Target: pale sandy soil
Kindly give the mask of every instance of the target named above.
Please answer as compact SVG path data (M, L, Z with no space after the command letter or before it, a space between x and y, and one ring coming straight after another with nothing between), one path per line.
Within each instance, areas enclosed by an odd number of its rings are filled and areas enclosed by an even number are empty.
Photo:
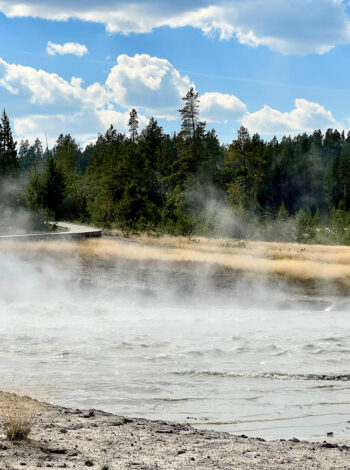
M350 447L330 443L316 444L294 440L279 442L270 442L208 431L198 431L188 425L164 422L125 418L94 410L84 411L52 406L6 393L0 393L0 415L2 422L19 409L34 409L37 417L28 441L14 442L9 441L1 429L0 442L0 469L27 469L50 468L54 469L67 468L83 469L89 467L100 469L120 470L135 469L141 470L184 469L233 469L237 470L260 469L294 469L350 469Z

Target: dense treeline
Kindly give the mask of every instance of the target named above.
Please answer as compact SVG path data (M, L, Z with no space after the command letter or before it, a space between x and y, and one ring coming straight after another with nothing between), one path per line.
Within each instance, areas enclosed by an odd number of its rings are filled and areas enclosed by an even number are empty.
M169 136L154 119L139 133L137 110L130 111L129 135L119 132L112 126L92 144L82 150L71 135L60 135L53 149L44 149L38 138L32 146L27 140L21 142L17 153L7 115L3 113L0 129L0 172L5 177L25 181L23 204L50 218L76 220L128 230L156 229L176 234L202 234L288 240L350 243L350 235L347 230L350 220L350 135L330 129L323 135L321 131L316 131L311 135L304 134L265 141L258 134L250 135L248 130L242 126L230 145L222 145L214 130L207 130L205 122L200 121L198 95L192 87L183 99L185 105L179 110L182 122L180 133Z

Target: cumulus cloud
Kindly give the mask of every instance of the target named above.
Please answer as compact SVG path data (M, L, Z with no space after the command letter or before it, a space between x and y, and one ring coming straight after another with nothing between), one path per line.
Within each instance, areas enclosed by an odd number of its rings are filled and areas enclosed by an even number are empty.
M47 133L51 145L60 133L71 133L83 144L95 139L98 132L104 132L107 127L112 124L120 131L127 131L130 108L139 104L139 110L142 104L141 100L129 107L128 102L133 102L133 87L137 88L140 84L138 73L134 75L134 80L129 76L129 89L123 92L123 87L125 83L122 78L119 87L116 78L116 73L110 84L97 82L85 88L81 78L73 77L69 82L56 74L26 66L10 64L0 58L0 86L4 87L10 94L19 95L21 100L27 97L30 103L38 108L38 112L24 117L14 118L15 133L18 139L25 138L33 140L38 136L42 137ZM162 91L161 80L154 84L150 78L146 80L144 93L150 87ZM139 116L139 122L141 128L147 124L148 118L140 111ZM154 109L156 116L164 113L163 108L158 111ZM57 112L57 110L64 108L66 112ZM147 55L147 59L152 62L152 58ZM145 62L145 77L147 70L147 66ZM123 108L120 112L116 106ZM142 75L142 69L138 72ZM136 62L140 59L136 57ZM120 62L123 63L123 57Z
M128 131L128 124L130 117L129 112L123 112L117 111L113 109L104 109L96 111L96 116L103 126L105 128L109 127L111 123L117 127L119 131L124 132ZM149 121L147 117L141 114L138 114L138 121L141 128L146 126Z
M33 142L38 136L43 142L47 134L49 146L53 146L59 134L71 134L83 146L95 141L98 133L104 133L111 124L120 132L128 132L129 111L122 112L111 109L93 109L91 108L78 111L71 114L35 114L22 117L14 118L14 128L17 140L26 139ZM139 124L141 129L148 124L148 119L143 115L139 113Z
M310 132L316 129L320 129L324 130L328 128L340 127L333 115L331 111L325 109L325 107L317 103L310 102L304 99L295 99L295 108L289 112L283 112L273 109L266 105L260 110L254 113L247 114L242 120L243 125L253 132L257 132L265 135L269 135L295 134L305 132Z
M127 131L130 108L138 109L141 128L147 124L149 117L162 118L170 121L179 118L177 111L182 105L181 98L193 84L187 76L182 76L169 61L144 54L131 57L124 55L118 57L105 82L85 86L81 78L74 77L68 81L56 74L26 66L10 64L0 58L0 85L23 102L28 99L37 112L24 117L14 118L15 130L17 138L43 136L46 131L51 141L60 133L71 133L81 142L85 143L94 139L97 132L103 132L112 123L121 131ZM200 96L201 118L209 122L228 123L236 126L237 121L243 124L252 132L258 132L264 136L272 135L293 134L331 127L342 127L336 120L331 112L320 104L301 99L295 100L295 108L288 112L282 112L266 105L258 111L249 113L245 104L236 95L214 92L206 92Z
M133 58L126 55L120 55L117 60L117 65L113 67L107 79L106 84L107 88L111 93L115 101L122 106L128 108L134 107L143 110L160 118L172 119L177 117L176 111L181 105L181 97L185 95L189 88L192 84L187 76L182 76L168 60L150 56L147 54L136 54Z
M98 2L91 0L62 0L58 2L48 2L44 0L0 0L0 10L9 17L37 17L52 20L66 20L70 18L103 24L110 33L141 33L150 32L155 28L166 26L175 28L189 26L201 29L206 34L219 34L221 39L236 37L239 42L254 47L262 45L285 54L325 53L336 45L350 42L349 18L345 9L345 0L295 0L291 1L279 0L210 0L176 0L134 0L130 2L123 0L102 0Z
M49 147L52 147L60 133L66 134L70 133L77 141L84 145L96 139L97 132L106 130L96 116L94 110L84 110L84 112L78 112L71 114L34 114L19 118L14 118L14 129L18 142L22 139L27 139L32 142L38 137L44 144L47 135Z
M241 120L247 111L246 105L234 95L218 93L219 92L207 92L200 96L200 106L202 118L209 122L226 122L233 120Z
M86 88L82 87L84 81L80 78L74 77L69 81L65 80L57 74L53 73L49 73L43 70L38 70L32 67L13 64L10 64L0 58L0 85L7 89L11 94L17 94L20 92L28 93L31 103L40 105L67 102L71 104L77 103L102 107L110 100L110 95L106 88L97 83L95 83Z
M71 105L92 106L96 108L102 108L115 104L127 109L136 108L160 118L172 119L177 117L176 111L181 104L181 99L192 84L187 76L182 76L168 60L150 56L146 54L136 55L132 57L121 55L117 58L117 64L111 70L105 83L101 84L96 82L85 88L81 78L73 77L69 82L55 73L50 73L27 66L9 64L0 58L0 85L7 89L10 93L15 94L22 92L29 94L30 101L34 104L60 104L65 101Z
M63 44L59 44L49 41L46 50L48 54L53 56L57 55L75 55L81 57L87 54L88 50L86 46L82 44L78 43L71 42L67 42Z
M14 118L14 129L18 140L25 139L33 142L37 136L44 141L45 133L48 137L49 145L53 146L59 134L66 134L70 133L79 142L83 145L96 140L97 133L103 133L112 123L119 132L128 132L129 111L122 112L111 109L95 109L91 108L78 111L71 114L34 114L18 118ZM147 125L148 119L140 113L138 121L141 128Z

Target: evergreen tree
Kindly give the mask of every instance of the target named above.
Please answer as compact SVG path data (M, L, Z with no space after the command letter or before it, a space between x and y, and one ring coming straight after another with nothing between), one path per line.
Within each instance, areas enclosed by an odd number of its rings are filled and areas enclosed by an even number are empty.
M51 156L47 162L46 168L41 178L42 184L42 197L41 204L50 216L54 216L55 220L60 220L65 215L62 209L66 186L64 174L61 168L56 161L55 162Z
M24 142L23 138L20 143L19 150L18 155L19 153L19 157L22 161L22 159L26 158L30 145L28 140L27 138Z
M43 171L45 167L44 156L41 142L37 137L34 144L30 146L29 141L25 139L25 141L21 140L19 148L19 162L20 168L22 172L27 173L35 166L38 168L39 172Z
M9 119L4 108L2 115L0 127L0 175L12 175L16 174L19 164L16 147L17 143L13 138Z
M282 202L279 209L278 214L278 220L283 221L287 220L289 218L289 214L285 207L284 202Z
M132 109L130 113L130 116L128 124L129 128L131 141L134 143L136 142L138 135L138 128L139 124L138 119L138 114L136 110L134 109Z
M200 170L207 157L205 150L205 129L206 123L199 120L199 101L198 94L192 86L183 99L185 104L183 108L179 110L182 122L181 126L182 130L174 139L177 156L174 166L173 183L174 187L178 185L183 186L188 184Z
M70 134L64 135L61 133L56 142L56 146L54 148L54 152L55 158L63 173L68 179L72 178L77 170L80 153L79 147L74 138L72 138Z
M29 142L27 139L25 140L22 139L19 146L19 153L18 151L19 159L19 163L21 172L26 172L30 170L34 163L34 156L31 150Z
M162 151L163 131L162 127L158 125L157 121L152 117L151 118L148 124L141 134L140 138L140 142L149 162L149 165L155 170L160 168L162 159Z
M225 166L224 170L226 183L228 188L228 199L232 206L242 209L252 209L256 206L257 200L258 185L263 180L263 170L265 162L262 157L260 138L257 134L251 139L249 132L244 126L241 126L237 135L237 139L232 142L225 157Z
M43 171L45 162L44 157L44 155L42 143L39 138L36 138L34 143L32 147L33 147L33 150L35 158L35 165L38 167L39 171Z
M184 137L194 139L198 130L204 129L206 123L199 121L199 99L198 94L192 86L185 96L182 99L185 103L183 108L178 110L180 113L182 122L181 126Z
M35 210L42 209L49 218L53 218L56 220L60 220L64 215L63 206L66 188L65 182L65 178L60 167L58 165L51 155L48 159L44 173L40 174L36 166L33 167L29 177L29 179L25 189L25 197L28 207Z
M222 176L224 163L224 153L223 148L220 144L220 142L215 130L213 129L204 134L203 139L203 147L202 149L203 155L201 159L199 168L200 178L204 183L213 184L218 188L224 190L223 180Z
M31 168L26 194L27 205L36 209L43 209L53 217L95 222L99 224L115 224L126 229L135 228L141 230L155 226L177 234L216 233L216 207L224 207L229 215L233 208L240 213L248 229L241 233L254 233L272 240L324 241L327 237L340 243L350 243L350 134L329 129L324 136L319 130L310 135L284 136L280 141L275 137L266 143L258 134L250 135L248 129L241 127L230 146L222 146L214 130L206 131L204 123L200 121L199 95L192 87L183 99L184 107L180 109L182 128L178 134L166 135L155 119L151 118L145 129L138 135L138 118L136 110L131 110L129 123L130 135L120 133L112 126L82 153L73 137L60 134L53 152L48 150L43 154L41 142L37 139L32 146L26 139L20 142L18 159L7 116L4 112L0 127L0 173L13 174L17 159L26 179ZM210 199L219 204L212 204L210 217L207 203ZM324 229L318 229L324 223ZM257 227L255 232L250 228Z
M29 176L28 181L25 188L25 198L27 205L30 209L43 209L44 203L44 199L45 195L44 192L43 179L35 165L31 170Z
M139 142L142 152L144 153L150 168L156 172L159 178L169 175L171 173L174 160L173 155L173 144L170 137L164 134L162 127L158 125L157 121L152 117L144 130L140 134Z

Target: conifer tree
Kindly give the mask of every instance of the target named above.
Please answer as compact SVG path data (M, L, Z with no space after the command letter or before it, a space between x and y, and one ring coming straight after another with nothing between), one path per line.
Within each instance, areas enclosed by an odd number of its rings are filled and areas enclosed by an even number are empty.
M139 124L138 119L138 114L136 110L134 109L132 109L131 113L130 111L130 116L128 124L130 132L131 141L134 143L136 142L138 134L138 128Z
M226 178L229 174L228 195L228 199L232 205L245 209L251 209L255 206L258 186L262 179L263 174L263 170L265 163L260 154L260 138L256 133L251 139L248 129L241 125L237 135L237 139L232 142L226 154L225 168Z
M54 217L58 221L62 216L62 206L65 190L66 189L65 182L65 178L61 168L56 161L54 161L52 157L49 157L46 167L45 171L42 176L43 208L49 211L49 215Z
M186 96L182 98L185 104L183 108L178 110L181 115L182 123L181 127L183 132L186 137L194 139L196 135L197 129L204 129L205 123L199 121L199 101L198 94L192 86L186 95Z
M19 147L19 153L18 151L19 159L19 163L21 172L26 173L28 173L34 164L35 162L35 156L33 151L33 147L29 145L31 144L29 142L26 138L26 140L21 140Z
M15 174L19 166L19 162L17 156L17 152L16 148L17 142L13 138L9 118L4 108L1 119L0 130L0 173L3 175L11 175Z
M42 167L43 161L43 149L42 142L39 140L41 139L36 138L34 143L33 146L33 150L35 157L35 164L40 167Z
M77 169L78 163L78 157L80 153L79 147L74 138L72 138L70 134L65 135L61 134L58 138L54 149L54 153L57 161L65 176L69 178L73 176Z
M156 170L160 170L161 169L163 149L162 147L163 139L163 131L162 127L158 125L157 121L152 117L149 122L145 129L141 132L140 140L141 146L145 153L150 166L152 168Z

